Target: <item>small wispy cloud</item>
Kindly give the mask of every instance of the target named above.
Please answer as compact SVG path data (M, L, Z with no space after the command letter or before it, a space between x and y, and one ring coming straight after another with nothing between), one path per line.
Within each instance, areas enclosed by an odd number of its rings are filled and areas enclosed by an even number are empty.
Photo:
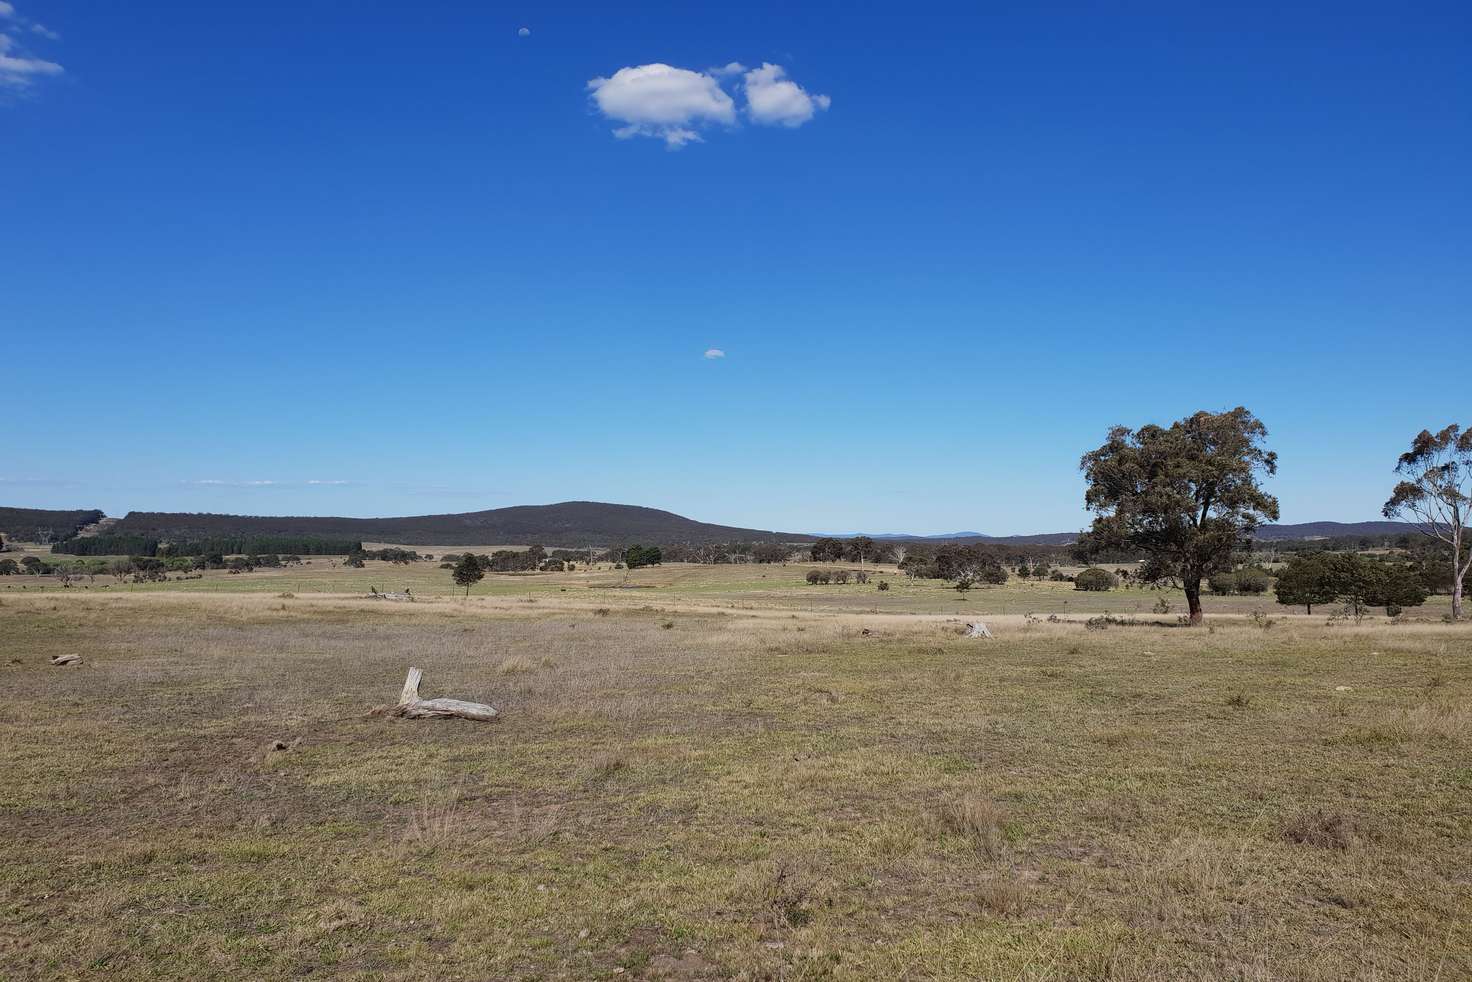
M211 478L180 481L182 485L200 487L249 488L282 487L309 487L313 486L328 487L353 486L362 483L357 481L345 479L309 479L304 481L271 479L228 479Z
M726 358L726 352L718 348L709 348L704 353L703 357L708 360L717 360Z
M77 482L67 480L51 478L17 477L8 477L0 476L0 485L18 487L74 487L78 486Z
M27 32L32 35L51 40L58 40L60 35L43 25L31 21L18 13L12 3L0 0L0 89L15 93L30 89L40 78L57 76L64 73L64 68L58 63L33 55L22 46L13 32Z
M221 479L199 479L195 480L184 480L179 483L189 486L242 488L272 486L280 483L273 480L243 480Z

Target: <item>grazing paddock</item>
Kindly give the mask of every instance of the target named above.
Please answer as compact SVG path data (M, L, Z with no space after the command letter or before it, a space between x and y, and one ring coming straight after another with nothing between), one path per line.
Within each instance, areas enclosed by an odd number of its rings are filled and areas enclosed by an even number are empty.
M869 587L860 604L814 602L798 567L648 570L652 590L568 589L578 573L516 592L388 605L344 596L375 571L339 570L336 595L304 593L285 572L269 588L210 593L177 590L0 592L0 835L0 977L79 977L647 978L1454 979L1472 975L1472 633L1440 623L1327 625L1322 618L1220 618L1208 629L1037 622L1014 613L988 618L997 641L960 638L958 612L922 597L907 607ZM409 664L425 669L423 694L489 702L503 714L495 723L392 721L365 713L395 700ZM783 574L782 587L739 592L721 577ZM81 653L82 668L50 668L51 655Z
M804 582L809 569L859 571L859 564L804 563L704 565L674 563L619 571L606 563L562 573L490 573L470 590L470 596L545 601L556 599L597 606L624 603L807 611L947 614L952 616L1034 614L1084 618L1105 613L1176 620L1187 611L1182 590L1122 586L1106 592L1079 591L1071 583L1012 579L1002 586L979 585L963 593L941 580L909 580L897 567L871 564L862 567L871 582L813 585ZM462 591L437 561L399 565L372 559L360 569L341 566L340 557L311 556L303 566L260 568L248 573L205 571L202 578L137 584L102 575L73 584L65 593L142 594L163 592L345 594L407 590L422 598L459 596ZM1303 614L1303 607L1283 608L1269 592L1258 596L1207 596L1207 614ZM0 576L0 597L63 590L54 577ZM1449 597L1435 595L1422 607L1406 609L1405 618L1438 621L1450 612ZM1162 600L1170 607L1166 614L1155 611ZM1314 610L1321 621L1330 611ZM881 580L889 585L883 592L877 588ZM504 547L478 547L479 552Z

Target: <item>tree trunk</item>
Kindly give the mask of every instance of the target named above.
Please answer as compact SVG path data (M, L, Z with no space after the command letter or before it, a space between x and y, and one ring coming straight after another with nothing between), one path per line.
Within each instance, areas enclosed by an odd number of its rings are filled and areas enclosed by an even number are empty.
M1460 620L1463 614L1463 576L1461 570L1455 570L1452 591L1452 611L1451 615L1453 620Z
M1189 610L1189 621L1193 626L1202 623L1203 615L1200 599L1200 578L1185 581L1184 588Z

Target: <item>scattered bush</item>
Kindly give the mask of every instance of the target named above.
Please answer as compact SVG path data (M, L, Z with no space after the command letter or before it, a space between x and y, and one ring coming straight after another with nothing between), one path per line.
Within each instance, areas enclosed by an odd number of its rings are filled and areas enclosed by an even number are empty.
M877 585L877 590L883 592L890 591L890 584L886 581L880 580Z
M1097 567L1091 567L1078 573L1074 582L1076 590L1095 592L1108 591L1117 585L1117 578L1107 570Z

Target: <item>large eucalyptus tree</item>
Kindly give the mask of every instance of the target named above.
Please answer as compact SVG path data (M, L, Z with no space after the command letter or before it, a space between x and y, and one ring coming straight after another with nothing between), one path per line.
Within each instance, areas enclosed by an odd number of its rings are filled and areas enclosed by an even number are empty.
M1193 625L1203 619L1200 596L1202 581L1213 573L1231 568L1233 554L1262 522L1279 518L1278 501L1262 489L1259 477L1276 473L1276 454L1265 449L1266 428L1249 410L1240 407L1223 413L1198 412L1165 428L1152 423L1134 430L1119 425L1111 430L1104 445L1084 455L1080 465L1087 479L1086 506L1097 515L1083 542L1087 549L1140 551L1148 558L1143 573L1148 580L1177 579L1184 589Z

